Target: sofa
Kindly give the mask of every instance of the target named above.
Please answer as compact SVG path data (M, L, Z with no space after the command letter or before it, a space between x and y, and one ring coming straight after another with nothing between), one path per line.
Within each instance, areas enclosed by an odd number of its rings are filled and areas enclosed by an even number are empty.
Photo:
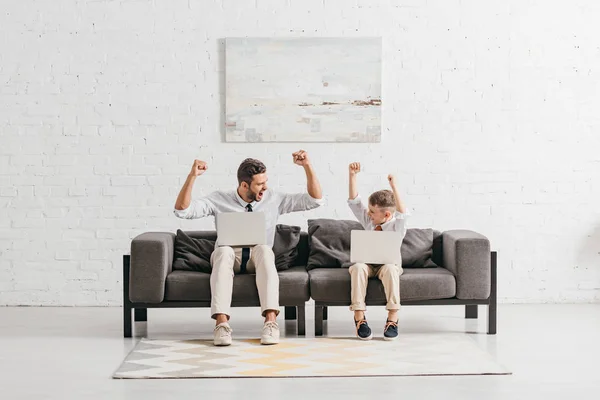
M488 306L488 334L496 334L496 252L490 251L490 242L484 235L468 230L450 230L443 232L433 231L434 238L430 248L431 264L426 268L405 267L400 280L402 305L465 305L465 318L478 318L478 305ZM123 287L124 337L131 337L133 333L133 321L140 322L147 321L147 308L210 307L210 274L206 272L173 269L173 263L177 234L164 232L147 232L132 239L130 254L123 256ZM295 257L287 269L278 272L280 280L280 305L284 308L285 320L296 320L297 335L305 335L305 305L312 297L315 305L315 336L322 336L329 306L350 306L350 276L344 264L336 259L323 263L315 262L317 250L323 243L318 241L309 220L309 232L300 232ZM259 301L254 275L235 275L232 302L232 307L259 307ZM383 286L378 279L370 279L365 303L369 306L386 304ZM216 231L188 231L187 236L196 239L216 240ZM414 231L409 228L407 237ZM341 234L349 236L349 231Z

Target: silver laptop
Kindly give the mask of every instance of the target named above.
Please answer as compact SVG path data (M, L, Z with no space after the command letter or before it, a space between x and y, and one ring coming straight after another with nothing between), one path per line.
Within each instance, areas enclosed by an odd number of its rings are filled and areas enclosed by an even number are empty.
M352 263L381 264L392 264L401 265L401 249L402 237L400 233L391 231L375 231L353 230L351 233L351 252L350 257Z
M265 214L261 212L230 212L228 213L218 213L216 216L217 240L219 246L249 246L267 244L266 235L266 227Z

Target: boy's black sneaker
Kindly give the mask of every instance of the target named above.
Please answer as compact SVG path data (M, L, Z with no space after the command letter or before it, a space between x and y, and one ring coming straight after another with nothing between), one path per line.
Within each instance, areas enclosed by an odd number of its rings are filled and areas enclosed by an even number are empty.
M398 322L387 320L384 330L384 340L389 340L387 341L395 340L398 336Z
M356 330L357 337L362 340L370 340L372 337L372 332L365 318L364 320L358 321L355 320Z

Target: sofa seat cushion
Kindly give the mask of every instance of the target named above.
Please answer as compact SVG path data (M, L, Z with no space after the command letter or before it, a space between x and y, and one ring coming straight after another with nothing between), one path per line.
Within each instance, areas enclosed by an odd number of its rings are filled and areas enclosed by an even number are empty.
M416 300L443 299L455 297L456 291L456 282L453 274L443 267L430 268L405 269L400 281L400 293L401 301ZM351 283L348 268L318 268L309 271L311 297L316 301L322 302L351 304ZM378 278L369 279L366 300L367 305L386 305L386 298L382 283Z
M197 301L210 303L211 299L210 282L210 274L196 271L173 271L167 277L165 291L165 301ZM280 305L302 304L309 299L309 277L305 267L297 266L278 272L279 279ZM233 294L232 305L260 306L254 273L234 276Z

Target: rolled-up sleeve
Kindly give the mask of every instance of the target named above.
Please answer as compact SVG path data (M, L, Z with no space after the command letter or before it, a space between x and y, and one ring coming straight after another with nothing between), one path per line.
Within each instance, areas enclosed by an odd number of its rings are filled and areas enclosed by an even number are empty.
M278 196L280 197L279 210L279 214L284 214L292 212L303 211L314 209L324 204L324 198L316 199L311 196L307 193L294 193L296 194L279 193Z
M176 217L184 219L193 219L202 218L208 216L214 215L214 205L211 200L207 197L197 199L193 199L189 207L183 210L174 209L174 213Z
M407 221L409 218L411 214L409 210L407 209L404 214L396 211L394 215L395 219L395 225L394 230L397 232L401 232L403 236L405 235L408 227L407 225Z
M348 204L351 210L357 219L365 229L368 227L369 218L368 214L368 210L363 203L359 194L353 199L349 199Z

